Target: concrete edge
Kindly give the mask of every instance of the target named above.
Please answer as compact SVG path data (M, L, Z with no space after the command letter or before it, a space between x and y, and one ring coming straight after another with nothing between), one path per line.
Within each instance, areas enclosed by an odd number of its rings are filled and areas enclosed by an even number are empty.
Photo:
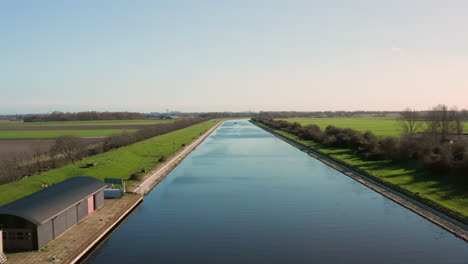
M72 254L68 258L64 260L63 264L72 264L79 263L82 257L89 253L89 251L101 241L101 239L108 235L114 228L116 226L130 214L143 200L143 196L139 195L139 197L121 214L108 225L104 227L104 230L98 232L99 235L97 237L93 237L91 242L87 242L83 243L84 248L79 248Z
M168 174L187 156L200 144L225 121L221 121L211 128L202 135L180 151L174 155L165 163L161 166L155 169L149 177L142 182L132 188L133 190L137 192L140 197L122 214L112 221L110 225L105 226L105 230L100 231L98 237L93 237L91 242L86 242L82 245L87 245L83 248L78 248L79 253L74 253L62 263L67 264L77 264L85 255L89 253L91 249L98 245L103 238L113 231L114 227L118 225L123 220L142 202L144 195L146 195ZM144 189L140 190L143 185Z
M310 156L335 169L382 195L421 216L467 242L468 242L468 231L444 219L433 213L406 199L404 195L395 190L393 192L381 187L367 179L367 177L355 173L353 169L347 167L342 164L334 164L320 156L321 154L308 147L303 146L299 143L291 139L279 134L268 128L263 127L253 122L253 124L283 141L304 152L304 147L312 152L305 151Z
M160 183L173 169L178 166L182 160L186 157L199 145L220 126L226 121L220 121L202 135L190 143L190 144L174 155L165 163L163 165L156 168L150 173L151 175L142 182L132 188L133 191L143 195L146 195Z

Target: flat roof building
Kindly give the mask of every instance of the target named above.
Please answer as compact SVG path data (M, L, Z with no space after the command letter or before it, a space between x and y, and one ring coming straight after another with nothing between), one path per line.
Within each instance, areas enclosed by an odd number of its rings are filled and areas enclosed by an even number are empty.
M0 207L0 229L3 230L3 246L6 251L38 250L45 246L52 240L56 238L96 209L102 206L104 202L104 198L103 191L106 186L102 181L89 177L80 176L69 179Z

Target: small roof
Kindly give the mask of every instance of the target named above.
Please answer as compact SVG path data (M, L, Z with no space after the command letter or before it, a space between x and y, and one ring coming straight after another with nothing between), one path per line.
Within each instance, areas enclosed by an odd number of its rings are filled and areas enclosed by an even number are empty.
M35 224L39 225L46 222L77 203L83 199L105 188L106 184L101 181L91 177L79 176L64 181L22 198L0 207L0 214L14 215L26 219Z

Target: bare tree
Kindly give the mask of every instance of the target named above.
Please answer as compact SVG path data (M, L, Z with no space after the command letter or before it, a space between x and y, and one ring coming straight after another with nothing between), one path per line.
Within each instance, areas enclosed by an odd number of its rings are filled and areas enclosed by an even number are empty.
M464 128L463 121L463 114L465 114L461 111L458 111L458 109L454 107L452 110L453 113L452 114L455 124L455 129L457 134L459 138L460 139L463 133Z
M449 134L454 133L458 133L460 128L462 133L463 127L461 123L461 117L459 114L460 112L455 108L449 110L447 106L442 104L435 107L430 111L428 113L427 123L428 131L435 139L442 141L447 141L449 138Z
M418 112L409 108L406 108L405 110L400 113L400 123L403 130L406 135L413 135L418 132L422 130L423 122L420 121L420 117Z
M80 153L84 150L84 149L83 145L79 137L73 136L62 136L58 138L57 137L55 145L52 147L51 152L55 155L63 155L66 159L70 160L74 165L79 158Z
M3 184L19 180L28 173L25 165L24 167L25 157L25 153L17 153L13 154L7 159L0 160L0 184Z

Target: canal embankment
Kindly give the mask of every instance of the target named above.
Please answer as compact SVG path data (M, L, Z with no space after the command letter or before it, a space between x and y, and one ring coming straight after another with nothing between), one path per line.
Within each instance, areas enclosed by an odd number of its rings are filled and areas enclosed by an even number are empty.
M265 126L252 122L251 123L268 132L287 143L297 148L306 153L310 156L339 171L344 174L397 203L412 211L450 232L456 236L468 242L468 230L467 226L459 216L448 209L436 204L431 201L415 195L396 185L386 182L381 179L348 164L327 154L311 148L291 138L277 132Z
M218 123L195 139L172 156L168 160L145 175L140 183L135 184L131 187L129 192L120 199L105 200L104 205L100 208L56 239L51 242L44 248L38 251L11 253L7 254L8 260L6 263L23 264L33 263L37 264L60 263L69 264L80 263L88 254L92 252L123 222L136 210L143 201L143 197L147 194L172 170L214 131L224 122L220 120Z
M191 143L183 148L179 152L174 155L166 162L153 170L145 176L142 182L132 187L130 191L145 195L147 194L168 174L187 156L200 144L214 131L224 122L221 121L206 132Z
M98 247L101 242L105 240L106 237L110 235L115 228L130 215L143 200L143 197L146 195L155 187L187 156L213 132L224 122L220 121L214 126L194 140L188 145L184 147L165 162L145 175L145 176L141 182L131 187L129 191L131 194L142 198L127 209L125 213L120 216L115 218L110 226L96 233L90 240L86 242L72 254L62 263L67 264L73 264L78 263Z

